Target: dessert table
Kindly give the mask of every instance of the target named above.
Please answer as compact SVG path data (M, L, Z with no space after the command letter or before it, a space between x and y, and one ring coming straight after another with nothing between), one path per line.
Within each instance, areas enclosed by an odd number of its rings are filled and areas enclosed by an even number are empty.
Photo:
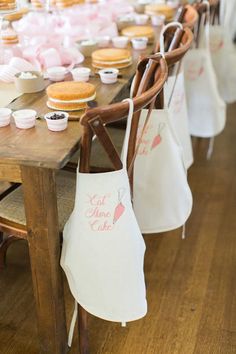
M79 113L73 115L77 120L69 122L68 128L61 132L50 132L47 128L46 122L41 117L50 110L46 107L47 94L43 91L35 94L23 94L8 106L13 110L28 108L36 109L39 117L36 122L36 128L25 130L18 129L13 122L8 126L0 129L0 181L20 182L23 186L25 209L27 224L28 240L35 300L36 304L40 347L40 353L67 353L67 341L65 311L63 292L62 272L59 264L60 252L60 242L58 220L55 175L58 170L64 167L79 147L80 141L83 131L79 121ZM121 75L117 83L112 85L101 84L99 77L94 74L90 82L96 85L97 95L94 105L104 105L121 99L133 76L140 52L133 52L133 65L120 71ZM90 60L86 59L83 66L91 66ZM151 52L153 46L148 46L146 52Z

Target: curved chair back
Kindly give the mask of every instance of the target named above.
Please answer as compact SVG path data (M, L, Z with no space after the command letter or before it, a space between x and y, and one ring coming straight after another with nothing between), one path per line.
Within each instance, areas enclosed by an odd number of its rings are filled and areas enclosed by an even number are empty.
M181 22L185 28L186 27L187 27L191 29L195 29L194 28L198 21L199 17L198 11L197 11L195 7L187 4L184 8L186 10L182 21Z
M80 122L84 128L84 133L82 138L80 154L80 172L90 172L90 160L92 139L95 134L103 147L113 165L115 170L122 169L122 163L118 153L112 142L105 125L109 123L116 122L128 116L129 106L128 102L122 101L124 102L115 103L110 105L88 109L81 118ZM134 111L135 113L139 112L154 100L162 89L168 75L168 68L165 60L160 55L155 57L156 65L157 63L154 84L146 90L143 90L142 94L134 98Z
M191 30L187 27L182 29L177 28L173 39L169 47L167 52L165 53L165 57L168 67L172 66L182 59L191 46L193 39L193 34ZM144 91L152 84L150 81L150 71L154 72L156 69L155 57L160 54L154 54L148 56L139 62L136 72L134 88L133 93L134 96L138 96ZM160 52L160 46L158 42L157 50L155 51ZM152 63L148 62L152 59Z

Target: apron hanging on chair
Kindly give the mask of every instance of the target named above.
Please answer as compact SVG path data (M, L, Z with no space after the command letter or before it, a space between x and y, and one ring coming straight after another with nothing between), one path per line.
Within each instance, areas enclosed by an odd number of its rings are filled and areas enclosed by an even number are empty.
M126 132L124 142L123 169L110 172L91 174L77 172L77 183L74 209L64 229L61 265L66 274L71 292L78 303L89 313L106 320L118 322L127 322L139 319L145 315L147 311L145 283L144 278L143 267L145 244L136 220L131 203L129 182L126 167L126 161L131 122L133 111L133 101L129 100L130 107Z
M183 60L184 64L185 80L189 120L190 134L193 136L209 138L217 135L222 132L225 126L226 116L226 106L219 94L217 85L217 81L211 59L211 56L209 46L209 12L208 10L207 21L204 30L204 40L200 47L191 49L186 55ZM205 2L209 6L209 2Z
M137 154L134 163L134 186L133 201L134 209L140 228L143 233L156 233L168 231L178 228L184 225L190 214L192 209L192 195L187 181L187 177L183 159L183 150L176 135L172 125L169 108L165 107L164 109L153 109L149 116L148 110L143 109L140 117L137 141ZM164 40L160 42L161 54L164 55ZM176 23L167 25L170 26L176 26Z
M186 172L183 159L183 152L172 128L168 108L161 110L153 110L141 139L138 136L139 146L136 158L134 164L134 188L133 201L134 209L140 228L143 233L155 233L169 231L182 226L186 221L191 213L192 205L192 195L187 180ZM147 110L143 110L140 118L139 129L139 135L141 134L147 114Z
M216 75L218 83L218 88L221 96L225 102L230 103L236 101L236 47L233 43L229 33L223 25L219 24L214 25L210 26L210 47L212 60Z

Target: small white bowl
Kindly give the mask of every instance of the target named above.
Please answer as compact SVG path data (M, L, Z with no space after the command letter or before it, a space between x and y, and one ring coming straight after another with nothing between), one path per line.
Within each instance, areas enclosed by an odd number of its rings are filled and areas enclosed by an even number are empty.
M51 67L47 69L47 72L49 80L54 81L63 81L65 78L66 72L67 74L67 69L65 67L61 66L54 66L56 67Z
M78 81L87 82L89 80L90 72L91 74L91 69L86 67L80 67L72 70L71 71L73 78L74 81Z
M125 28L131 26L135 25L135 23L134 16L129 14L130 15L124 15L118 18L116 22L118 30L119 31L120 31Z
M139 37L131 39L132 45L135 50L145 50L147 48L148 38L146 37Z
M151 22L153 26L163 26L165 22L166 17L164 16L166 15L161 15L161 14L159 15L155 15L151 16Z
M56 111L54 112L50 112L44 115L45 121L46 119L48 129L55 132L62 131L66 129L68 125L68 121L69 115L67 112L60 111ZM51 119L52 116L56 114L65 116L61 119Z
M136 1L134 4L134 7L136 12L142 14L145 12L145 6L150 4L151 2L151 0L138 0L140 1Z
M25 109L23 110L19 110L14 112L12 115L15 121L16 127L22 129L27 129L31 128L35 126L36 116L37 112L34 110L29 109Z
M114 47L117 48L126 48L128 44L129 40L129 38L125 36L119 36L112 38L112 42Z
M97 37L96 40L98 44L99 49L100 48L104 48L109 46L110 42L110 37L108 36L100 36L102 37Z
M136 14L135 17L135 23L138 25L143 25L147 24L149 17L148 15L144 14Z
M115 68L106 68L108 69L103 69L98 72L100 76L102 83L107 84L112 84L117 82L119 70Z
M5 108L0 108L0 127L4 127L10 124L10 120L11 114L12 113L11 109Z

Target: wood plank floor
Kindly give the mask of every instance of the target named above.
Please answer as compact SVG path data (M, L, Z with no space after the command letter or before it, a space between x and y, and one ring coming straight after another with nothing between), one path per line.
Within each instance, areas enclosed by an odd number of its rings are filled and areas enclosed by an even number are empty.
M236 349L236 104L228 107L228 120L226 130L216 140L214 153L211 161L206 161L207 140L195 141L195 163L188 174L194 198L194 206L192 214L187 224L187 240L181 240L181 230L164 234L145 236L147 248L145 260L145 269L149 310L147 316L143 319L130 324L124 329L120 325L100 320L91 316L89 320L91 354L236 354ZM9 250L7 261L7 268L0 272L0 354L38 354L37 332L27 245L24 241L17 241ZM73 302L65 281L66 302L68 323L73 310ZM70 353L77 353L77 338L75 338Z

